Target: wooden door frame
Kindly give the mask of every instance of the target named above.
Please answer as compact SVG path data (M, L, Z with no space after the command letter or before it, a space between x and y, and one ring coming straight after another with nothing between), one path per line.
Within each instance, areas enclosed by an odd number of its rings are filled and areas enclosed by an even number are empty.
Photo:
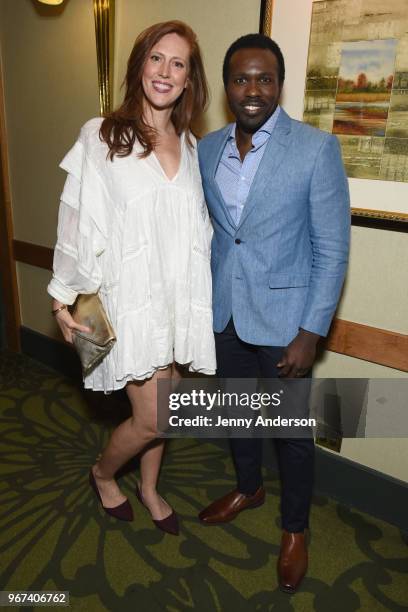
M6 124L4 88L2 58L0 53L0 181L0 259L2 294L4 302L4 307L6 342L8 348L15 351L20 351L20 332L21 320L16 268L13 250L13 240L14 234L12 212L11 191L9 167L8 145Z

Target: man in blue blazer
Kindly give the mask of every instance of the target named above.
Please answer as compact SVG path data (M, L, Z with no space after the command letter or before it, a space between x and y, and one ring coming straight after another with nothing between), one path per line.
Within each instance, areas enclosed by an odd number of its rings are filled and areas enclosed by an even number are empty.
M223 67L223 78L228 102L236 122L206 136L199 144L199 158L204 190L214 229L211 252L214 326L216 340L218 376L235 378L308 377L316 355L316 344L321 336L326 336L339 298L348 260L350 216L348 186L336 137L291 119L279 105L285 70L283 56L277 44L261 34L249 34L236 40L227 51ZM307 569L307 553L304 532L308 525L314 471L314 444L312 439L277 439L275 441L282 487L281 509L283 530L278 567L280 589L289 592L296 590ZM264 502L261 468L262 439L230 439L237 476L237 488L212 504L200 513L200 520L207 525L231 521L242 510L260 505Z

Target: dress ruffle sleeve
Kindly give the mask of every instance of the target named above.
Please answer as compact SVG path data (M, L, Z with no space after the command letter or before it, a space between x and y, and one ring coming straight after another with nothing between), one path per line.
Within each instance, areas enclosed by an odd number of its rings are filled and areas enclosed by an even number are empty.
M54 252L53 277L47 288L48 293L61 302L71 306L79 293L91 294L98 291L102 278L99 258L105 251L108 238L108 221L109 195L102 179L93 161L86 152L84 144L80 138L61 162L60 167L68 173L61 197L58 220L57 241Z

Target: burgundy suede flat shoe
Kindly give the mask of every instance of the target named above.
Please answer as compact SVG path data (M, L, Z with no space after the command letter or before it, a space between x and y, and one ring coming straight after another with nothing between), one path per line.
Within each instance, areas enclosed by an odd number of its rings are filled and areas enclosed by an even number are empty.
M163 531L172 535L179 535L179 527L177 515L173 509L171 514L163 519L159 520L151 519L157 528ZM146 509L148 509L145 503L144 503L142 495L139 488L139 484L137 483L135 492L138 500Z
M133 511L131 506L129 500L126 500L121 504L115 507L109 508L103 506L102 500L91 468L89 475L89 483L96 495L104 511L109 515L117 519L124 521L133 521Z

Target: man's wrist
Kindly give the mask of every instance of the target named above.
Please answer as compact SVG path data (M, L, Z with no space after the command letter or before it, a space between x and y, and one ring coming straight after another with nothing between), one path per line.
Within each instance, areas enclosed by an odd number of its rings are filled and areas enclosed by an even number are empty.
M320 335L302 328L299 328L298 337L306 341L311 344L315 344L316 345L321 337Z

